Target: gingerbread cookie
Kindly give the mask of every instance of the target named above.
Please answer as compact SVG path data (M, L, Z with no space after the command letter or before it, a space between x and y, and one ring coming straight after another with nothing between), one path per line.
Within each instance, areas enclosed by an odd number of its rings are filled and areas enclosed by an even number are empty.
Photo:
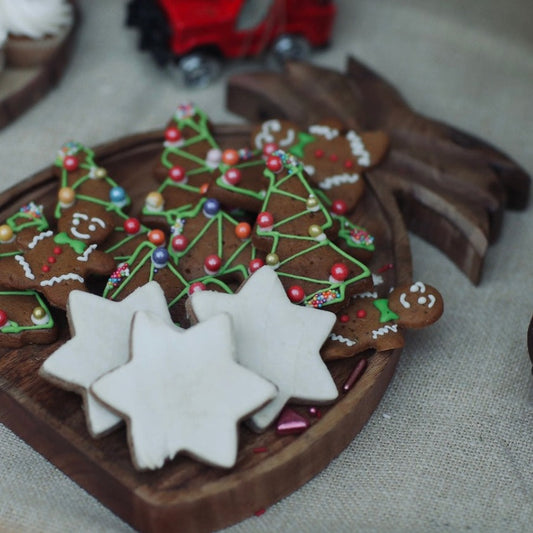
M209 196L217 199L227 208L239 208L254 210L259 207L265 192L266 183L262 176L264 162L260 153L254 153L248 149L221 149L216 142L210 130L210 124L205 114L193 106L187 105L178 108L176 115L166 130L166 138L160 160L154 175L161 183L158 189L147 193L143 210L143 222L153 227L168 229L171 222L181 211L191 209L209 190ZM169 131L180 140L169 141Z
M334 244L327 236L336 234L338 230L334 219L320 201L307 181L302 163L282 150L276 150L267 159L265 174L270 182L261 212L258 216L253 235L254 245L266 254L266 263L277 271L292 300L297 303L336 310L344 306L352 295L373 288L372 279L367 267Z
M261 407L276 395L276 389L271 383L235 362L235 344L230 318L221 313L184 331L149 313L138 312L134 317L131 332L131 358L126 364L97 380L90 389L98 399L125 419L128 427L128 440L134 465L139 469L153 469L161 467L166 459L172 459L177 453L185 453L203 462L228 469L236 463L238 444L238 422Z
M0 295L0 347L18 348L28 344L48 344L53 342L57 339L58 330L54 320L46 304L39 294L33 291L9 291L1 290Z
M49 229L36 234L33 228L25 228L16 235L16 243L19 253L0 258L0 287L25 290L32 289L41 292L53 306L65 309L69 292L75 289L86 290L86 277L92 274L103 276L110 274L115 266L113 258L97 249L97 243L92 239L106 233L106 221L100 218L93 219L92 214L81 209L75 209L63 218L62 232L56 233Z
M124 259L110 279L104 293L105 297L119 300L130 293L135 288L150 280L157 280L164 289L173 319L184 327L188 324L184 308L185 303L190 291L201 288L231 292L249 275L249 269L253 269L257 262L263 264L262 256L253 248L251 240L251 226L247 223L238 221L224 211L217 200L210 198L202 198L193 209L181 212L171 223L169 241L162 230L152 230L148 235L148 239L139 245L130 257Z
M364 192L364 184L362 173L367 169L378 164L387 152L389 142L387 134L382 131L358 133L353 130L345 131L340 123L333 121L312 125L305 131L299 129L297 125L289 121L273 119L265 122L257 127L252 133L252 144L257 150L273 145L293 155L302 161L312 184L320 189L333 201L341 199L345 202L349 212L353 209Z
M399 287L393 290L387 298L378 298L368 295L354 298L351 304L340 312L330 337L324 345L321 352L324 360L329 360L350 357L371 348L380 351L384 351L404 347L404 337L403 330L408 329L426 327L439 319L443 311L443 301L439 292L433 287L420 282L416 282L412 284Z
M204 321L221 313L227 313L231 316L237 345L237 362L274 383L279 389L275 399L253 415L250 422L253 428L260 431L266 429L276 418L289 400L306 403L321 403L333 401L338 395L336 385L319 354L319 349L328 336L335 321L335 315L327 311L304 307L291 303L277 274L272 268L264 266L251 275L236 294L231 295L209 291L199 291L192 294L187 303L192 321Z

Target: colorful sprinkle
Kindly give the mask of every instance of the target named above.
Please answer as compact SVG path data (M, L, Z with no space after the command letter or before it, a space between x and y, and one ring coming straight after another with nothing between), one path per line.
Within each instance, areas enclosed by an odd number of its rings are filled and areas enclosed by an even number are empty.
M351 389L356 382L357 382L364 372L367 366L367 361L363 358L358 362L350 374L343 386L342 389L346 392Z
M123 280L128 277L130 273L129 268L129 263L123 263L118 266L116 270L112 273L107 282L107 288L110 289L115 288L122 283Z
M318 293L317 293L308 301L306 305L316 308L321 308L325 305L334 301L340 299L340 295L339 291L334 290L330 289L327 289Z
M286 407L282 412L278 420L276 430L278 435L300 434L309 427L309 421L301 415L290 408Z

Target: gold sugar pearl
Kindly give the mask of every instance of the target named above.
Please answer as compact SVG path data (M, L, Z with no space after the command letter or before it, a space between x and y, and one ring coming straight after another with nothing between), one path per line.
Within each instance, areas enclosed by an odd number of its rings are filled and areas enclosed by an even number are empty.
M75 200L75 190L70 187L62 187L58 193L58 199L61 205L65 207L71 206Z
M278 265L279 263L279 256L275 253L268 253L265 259L265 263L269 266L273 267Z
M157 191L153 191L147 194L145 201L145 205L149 208L154 209L159 209L163 207L164 201L163 197L161 193Z
M13 238L13 231L12 229L9 225L5 224L0 226L0 242L7 243L5 242L10 242Z
M313 195L311 195L307 198L306 203L306 207L307 209L312 211L317 209L319 205L318 199Z
M98 179L102 179L106 177L107 176L107 172L105 168L101 167L97 167L94 173L94 177Z
M309 236L316 239L316 238L320 237L323 233L322 227L316 224L313 224L308 227L308 232Z
M32 314L33 318L40 320L44 319L47 315L46 311L42 308L43 307L38 306L33 309Z

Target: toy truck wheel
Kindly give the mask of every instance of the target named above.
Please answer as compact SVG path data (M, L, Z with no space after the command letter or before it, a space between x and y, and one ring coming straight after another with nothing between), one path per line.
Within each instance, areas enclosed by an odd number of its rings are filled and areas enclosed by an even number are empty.
M272 53L277 62L282 63L288 60L303 60L309 56L311 48L310 44L305 37L297 35L280 35L274 43L272 49Z
M201 88L207 86L219 76L221 69L221 63L219 59L213 55L200 52L192 52L179 60L178 67L182 75L184 84L188 87L193 88Z

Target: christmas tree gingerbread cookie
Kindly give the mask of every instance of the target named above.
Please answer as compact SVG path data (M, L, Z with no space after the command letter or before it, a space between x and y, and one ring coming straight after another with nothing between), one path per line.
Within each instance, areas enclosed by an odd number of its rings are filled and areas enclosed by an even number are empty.
M270 182L261 212L257 217L253 237L254 245L266 254L266 263L276 270L292 301L315 307L326 307L330 310L337 310L345 305L353 294L372 289L373 283L368 268L337 246L328 238L329 234L336 235L337 229L335 221L314 193L306 178L302 163L282 150L276 150L267 159L265 174Z
M0 347L18 348L28 344L50 344L56 340L58 332L56 324L46 304L39 294L34 291L16 291L0 290Z
M443 311L443 299L439 292L433 287L421 282L416 282L412 284L398 287L391 292L387 298L361 297L355 297L350 305L339 313L331 335L324 344L321 351L324 360L329 360L350 357L369 349L384 351L404 347L404 337L403 330L423 328L432 324L439 319Z

